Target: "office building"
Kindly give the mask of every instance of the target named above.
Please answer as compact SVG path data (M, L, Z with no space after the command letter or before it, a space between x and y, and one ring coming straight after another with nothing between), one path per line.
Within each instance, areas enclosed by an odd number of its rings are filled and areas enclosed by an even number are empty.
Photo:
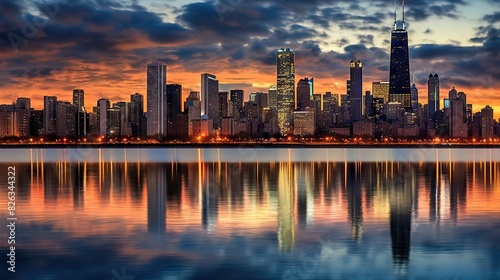
M278 125L280 129L280 133L283 135L289 134L293 132L293 113L295 105L295 54L293 50L289 49L281 49L277 51L277 87Z
M58 101L56 107L56 133L58 137L76 137L77 111L77 107L69 102Z
M212 129L220 128L221 124L221 118L219 110L220 109L219 102L219 82L214 75L206 73L201 75L201 112L202 116L205 115L210 119L213 120L214 127Z
M30 126L31 102L30 98L18 98L16 101L15 109L16 113L17 131L18 129L17 135L20 137L28 137L30 134Z
M418 109L418 90L415 84L412 84L411 89L411 101L412 111L416 113Z
M398 102L402 104L402 108L406 110L412 110L411 99L409 55L408 38L408 33L406 29L406 24L404 16L404 0L403 3L403 17L402 24L397 22L395 17L394 31L392 29L391 36L390 63L389 90L389 102Z
M108 123L109 115L108 115L110 107L110 101L107 99L99 99L97 102L96 113L97 127L96 132L101 136L107 136L108 128Z
M308 108L304 111L295 111L293 116L294 120L294 135L301 136L313 136L315 133L315 116L314 109L312 108Z
M45 135L54 135L57 133L56 130L56 117L57 101L57 97L53 96L44 96L44 127Z
M481 137L484 139L489 139L493 137L494 135L494 126L495 128L494 121L494 111L492 107L488 106L487 106L481 110Z
M454 86L453 88L449 93L449 100L450 104L448 121L449 125L449 136L452 138L467 138L468 134L468 128L467 123L465 117L465 112L466 104L465 106L466 98L464 93L458 93Z
M384 104L385 104L389 102L389 82L373 82L372 85L372 94L373 98L382 99Z
M313 107L312 103L313 95L313 79L305 78L304 79L300 79L297 85L297 103L296 110L301 111L305 111L306 108L311 108Z
M232 114L234 118L238 120L239 119L244 117L243 102L244 104L244 92L245 91L237 89L239 90L231 90L230 93L230 100L232 104L232 108L233 110Z
M277 99L277 89L275 85L271 85L269 89L268 90L268 96L269 108L273 110L277 110L278 106Z
M129 120L131 128L131 132L132 136L136 137L141 136L142 124L142 117L144 113L144 100L143 95L139 94L140 93L135 93L130 96L129 111Z
M363 97L362 84L363 80L362 75L362 62L358 60L357 62L351 61L350 64L350 75L348 95L349 95L349 105L350 121L353 122L363 121Z
M440 110L440 87L439 78L438 74L433 75L431 74L429 75L428 86L428 119L431 120L435 117L434 116L435 112Z
M157 60L147 65L147 136L163 138L167 136L167 96L166 98L167 91L166 87L167 75L167 68L166 64Z

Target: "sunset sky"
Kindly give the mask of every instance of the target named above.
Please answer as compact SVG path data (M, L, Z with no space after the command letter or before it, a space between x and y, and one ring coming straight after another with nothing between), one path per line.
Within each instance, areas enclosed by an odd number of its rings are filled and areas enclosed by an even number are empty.
M276 82L276 49L288 47L296 51L296 78L315 77L315 93L332 92L338 94L346 93L345 85L349 75L349 62L353 59L363 60L364 90L371 90L371 81L388 81L390 34L393 24L394 0L255 0L251 1L233 0L218 1L158 0L60 0L56 1L0 0L0 103L10 103L19 97L31 97L33 108L42 109L44 95L56 95L61 100L71 101L72 89L83 88L86 94L86 106L89 111L99 98L109 98L112 102L127 101L134 92L146 94L146 64L157 58L166 62L168 83L182 83L185 97L190 90L200 90L200 73L214 73L221 82L221 90L243 88L247 96L250 92L263 91ZM410 43L411 74L419 90L421 103L427 103L427 78L430 73L438 73L441 81L441 98L446 97L453 86L467 94L468 103L474 103L474 112L489 104L495 108L495 116L500 118L500 0L406 0L407 21Z

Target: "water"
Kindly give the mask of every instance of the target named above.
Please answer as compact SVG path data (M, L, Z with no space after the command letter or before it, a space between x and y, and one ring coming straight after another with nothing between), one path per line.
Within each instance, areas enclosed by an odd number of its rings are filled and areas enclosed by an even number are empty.
M1 230L0 248L2 257L1 279L286 279L500 279L500 154L498 150L434 149L417 150L359 149L157 149L133 150L112 149L108 150L17 150L15 163L8 163L4 157L14 150L1 150L0 182L7 182L7 167L15 164L17 185L16 274L7 272L7 231ZM7 194L5 186L0 201L5 206ZM1 210L0 219L6 223L7 211Z

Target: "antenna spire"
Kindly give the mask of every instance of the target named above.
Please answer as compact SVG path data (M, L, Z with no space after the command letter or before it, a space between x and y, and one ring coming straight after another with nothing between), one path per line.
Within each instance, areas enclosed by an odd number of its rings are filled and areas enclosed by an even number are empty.
M402 8L403 12L402 14L403 30L407 29L405 27L406 24L405 19L405 2L406 1L402 0Z
M396 0L394 0L394 30L397 30L397 4Z

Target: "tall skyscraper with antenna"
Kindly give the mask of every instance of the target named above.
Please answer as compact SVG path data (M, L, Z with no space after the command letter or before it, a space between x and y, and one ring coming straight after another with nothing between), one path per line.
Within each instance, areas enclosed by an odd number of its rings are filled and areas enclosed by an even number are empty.
M395 16L394 29L391 33L390 67L389 86L389 102L400 102L403 108L408 111L412 110L411 98L410 75L409 58L408 35L406 28L405 15L405 5L403 0L402 4L403 14L401 23L398 23L397 18L397 8L395 11Z

